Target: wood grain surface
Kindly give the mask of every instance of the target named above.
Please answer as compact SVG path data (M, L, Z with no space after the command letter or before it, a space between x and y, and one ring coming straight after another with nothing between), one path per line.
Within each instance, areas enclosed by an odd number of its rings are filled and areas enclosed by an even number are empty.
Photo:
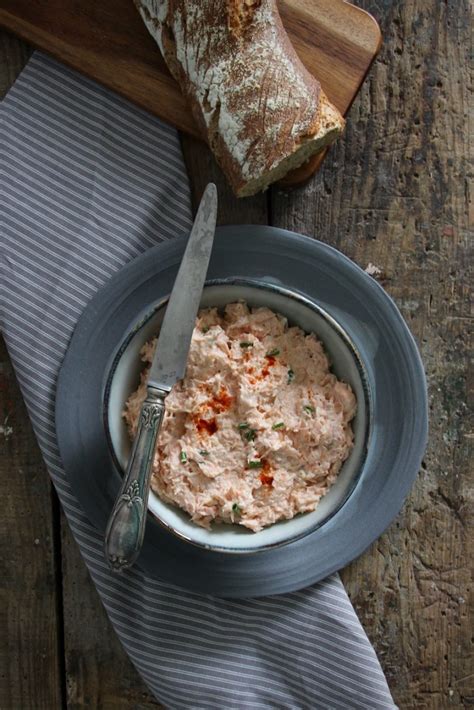
M176 82L171 78L155 42L150 35L131 0L84 0L80 3L73 0L0 0L0 25L73 67L97 80L184 131L199 136L197 126ZM279 0L279 6L283 22L302 61L321 83L326 93L343 114L348 110L380 46L381 37L379 27L370 15L344 0ZM312 158L300 169L292 171L286 178L286 184L294 184L306 179L321 165L323 154Z
M49 479L39 455L23 401L20 396L3 342L0 349L0 472L2 509L0 519L1 548L0 581L0 708L13 708L60 707L62 666L60 639L62 632L61 593L57 578L57 568L60 556L55 518L57 506Z
M379 656L397 705L404 710L459 710L474 705L471 578L472 540L472 372L469 368L471 314L469 310L472 256L472 228L468 215L469 200L468 63L470 6L467 0L440 3L436 0L366 0L362 5L380 21L386 42L349 114L347 136L329 154L320 172L304 187L289 192L278 189L253 198L237 201L230 193L205 145L187 135L182 140L195 202L209 178L219 182L220 223L268 223L300 231L336 246L364 268L370 263L381 269L380 281L396 301L420 345L429 384L431 421L430 444L417 481L402 511L390 528L362 558L343 571L343 578L361 620ZM8 512L0 517L2 552L0 653L0 708L157 708L116 640L66 525L62 522L5 353L0 357L2 380L0 414L12 413L0 436L0 484L8 502ZM13 81L28 53L26 46L4 35L0 42L0 73L3 90Z

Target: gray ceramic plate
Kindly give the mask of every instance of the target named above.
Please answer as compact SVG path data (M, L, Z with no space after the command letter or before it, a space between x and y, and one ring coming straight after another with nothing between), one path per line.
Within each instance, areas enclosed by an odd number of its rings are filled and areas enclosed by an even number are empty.
M283 287L317 304L344 329L362 360L371 402L371 426L365 459L350 492L340 506L316 528L290 543L254 553L234 555L193 545L167 531L150 516L139 565L153 576L204 593L230 597L244 597L274 594L301 588L329 575L357 557L379 536L397 514L419 469L427 438L427 402L424 372L416 345L397 308L381 287L341 253L323 244L300 235L271 227L235 226L218 229L208 276L210 280L245 280ZM103 532L120 483L120 471L111 451L104 408L105 390L111 367L128 334L152 307L169 294L184 250L185 239L176 239L146 252L115 275L93 299L79 321L60 372L57 394L56 419L58 439L64 466L75 493L92 522Z

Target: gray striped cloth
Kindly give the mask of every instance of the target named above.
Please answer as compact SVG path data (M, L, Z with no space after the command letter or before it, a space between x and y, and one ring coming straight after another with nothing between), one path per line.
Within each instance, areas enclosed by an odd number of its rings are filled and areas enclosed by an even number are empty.
M102 537L86 518L69 485L57 449L54 421L55 386L57 374L76 322L87 302L111 275L140 252L191 228L191 208L189 188L176 131L100 86L36 52L1 105L1 178L2 198L0 244L2 329L42 452L77 543L120 640L150 689L166 707L179 709L231 709L260 708L308 709L395 708L375 653L360 624L340 580L336 575L306 590L280 596L252 600L230 601L202 596L156 580L135 569L117 577L104 562Z

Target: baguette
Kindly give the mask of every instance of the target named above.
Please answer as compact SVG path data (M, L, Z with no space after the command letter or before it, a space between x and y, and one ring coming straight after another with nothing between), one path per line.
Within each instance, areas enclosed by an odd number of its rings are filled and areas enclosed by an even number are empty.
M159 46L170 72L178 82L189 103L202 135L208 142L237 196L249 196L261 191L334 141L343 130L344 120L339 112L329 101L317 80L307 71L298 57L284 29L274 0L134 0L147 27Z

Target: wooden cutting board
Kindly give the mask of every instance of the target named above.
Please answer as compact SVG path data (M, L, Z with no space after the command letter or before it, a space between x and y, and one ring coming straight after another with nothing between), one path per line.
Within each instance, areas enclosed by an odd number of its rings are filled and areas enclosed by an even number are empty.
M195 123L178 86L167 70L157 46L147 30L131 0L0 0L0 25L65 63L105 85L185 132L198 136ZM381 45L381 32L372 15L342 0L280 0L278 4L285 27L302 61L320 82L331 101L345 114L353 101ZM320 154L285 178L285 185L300 183L312 174L323 160Z

